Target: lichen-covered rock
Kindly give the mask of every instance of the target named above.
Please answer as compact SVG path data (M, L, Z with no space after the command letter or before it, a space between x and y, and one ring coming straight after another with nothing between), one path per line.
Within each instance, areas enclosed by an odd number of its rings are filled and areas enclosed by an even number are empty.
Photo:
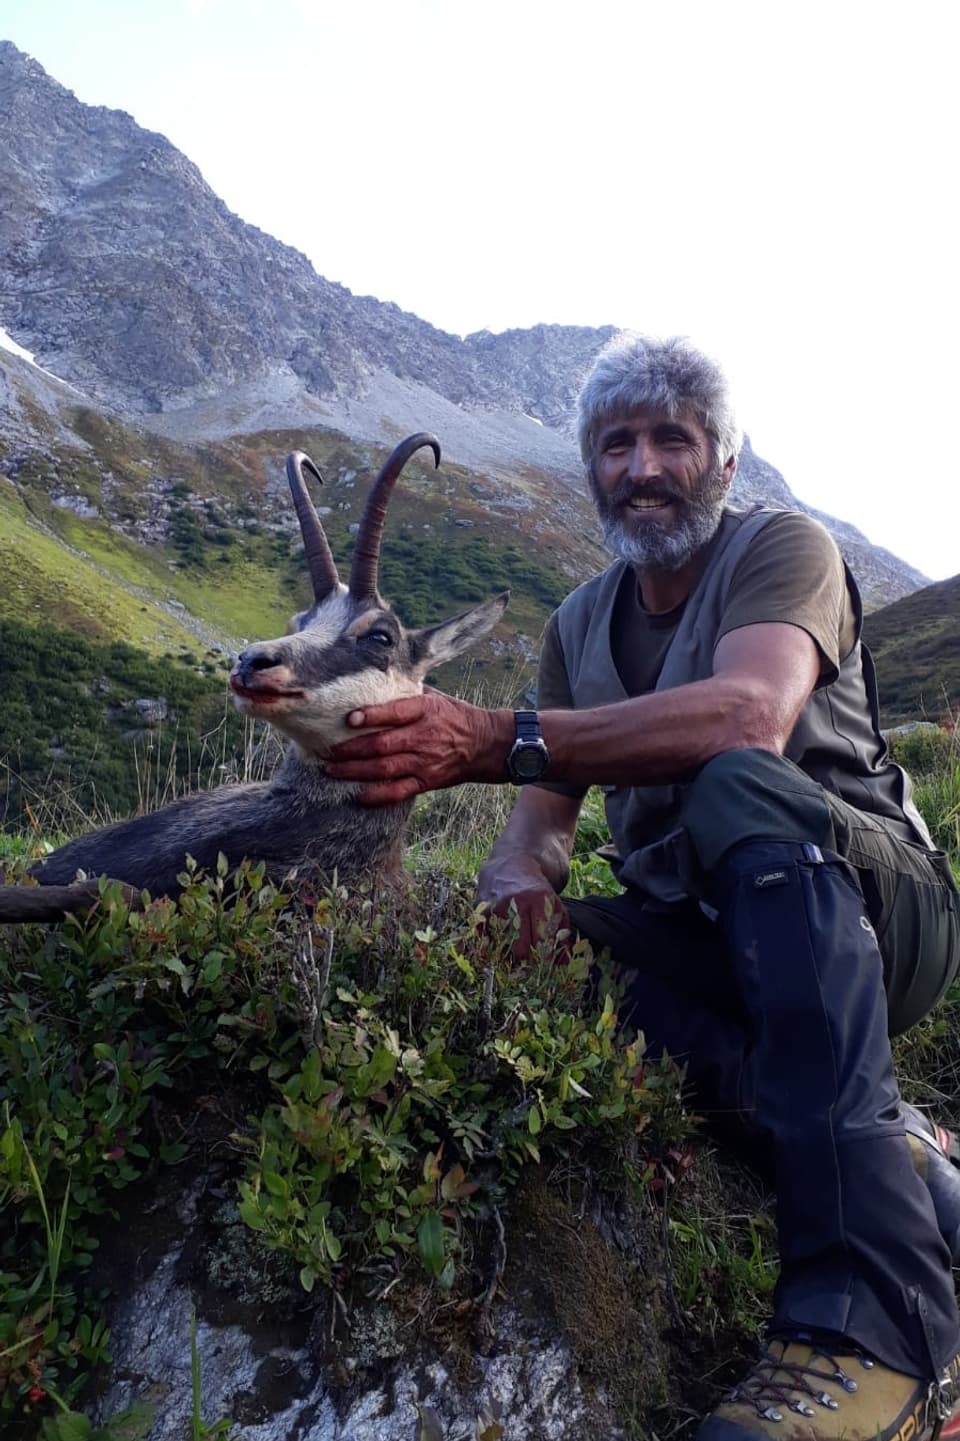
M220 1175L200 1177L175 1201L176 1176L165 1179L151 1209L131 1205L102 1265L102 1277L119 1291L111 1311L113 1365L97 1410L102 1420L145 1398L156 1411L149 1441L180 1441L188 1435L192 1408L191 1333L194 1313L204 1421L230 1417L242 1441L411 1441L426 1418L444 1441L475 1437L478 1417L500 1418L511 1441L615 1441L627 1435L618 1419L615 1372L636 1364L651 1403L663 1400L663 1359L653 1294L630 1295L631 1261L607 1251L593 1223L540 1185L527 1189L510 1228L510 1264L488 1319L478 1307L458 1303L452 1320L427 1286L389 1299L362 1298L343 1309L327 1295L310 1299L298 1288L296 1268L270 1252L239 1222Z

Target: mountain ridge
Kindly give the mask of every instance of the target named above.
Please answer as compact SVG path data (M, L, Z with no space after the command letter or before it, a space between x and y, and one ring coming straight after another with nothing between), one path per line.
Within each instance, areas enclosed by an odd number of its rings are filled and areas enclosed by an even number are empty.
M304 255L236 217L208 186L197 167L160 134L144 130L125 112L84 105L11 42L0 42L0 122L10 141L0 158L0 184L12 199L0 214L0 323L44 367L95 407L178 442L197 444L268 431L322 428L366 445L387 445L409 431L430 428L440 434L446 456L503 489L533 470L563 483L566 504L581 530L596 533L572 436L573 405L582 375L615 328L545 325L457 338L391 303L357 295L318 274ZM775 467L755 456L747 442L732 497L737 504L759 500L817 514L837 537L872 607L925 584L923 574L868 542L857 529L798 502ZM12 376L8 364L5 383L17 421L0 420L0 437L22 448L46 404L61 418L70 401L33 377Z

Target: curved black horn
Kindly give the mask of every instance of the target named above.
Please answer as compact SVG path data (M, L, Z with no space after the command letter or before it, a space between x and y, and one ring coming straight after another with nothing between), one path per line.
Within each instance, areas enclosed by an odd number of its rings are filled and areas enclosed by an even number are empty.
M408 460L417 449L428 445L433 451L437 468L440 464L441 454L439 440L432 433L420 432L405 439L397 445L385 462L374 482L368 498L358 533L350 570L349 587L350 594L359 600L376 596L380 546L389 498L396 480Z
M322 484L323 480L320 470L305 453L297 451L290 454L286 462L286 470L303 538L306 557L317 603L325 599L340 583L336 565L329 544L307 488L304 472L308 472Z

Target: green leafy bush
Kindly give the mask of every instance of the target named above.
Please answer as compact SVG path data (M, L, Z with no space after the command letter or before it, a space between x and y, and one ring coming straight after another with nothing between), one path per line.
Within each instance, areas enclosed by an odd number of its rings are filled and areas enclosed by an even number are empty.
M464 912L454 930L400 929L391 937L393 963L375 991L336 985L318 1023L318 1040L288 1077L278 1078L279 1098L263 1115L242 1189L241 1215L269 1244L280 1247L301 1262L304 1285L335 1282L341 1259L355 1265L417 1252L428 1272L449 1288L457 1277L463 1220L500 1202L516 1183L524 1163L540 1160L543 1148L621 1147L656 1116L663 1127L665 1094L641 1067L642 1044L619 1036L613 999L609 994L597 1014L582 1014L579 1005L591 956L582 942L558 965L548 947L532 969L510 964L506 926L494 941L484 915ZM354 957L347 974L367 971L378 948L373 916L349 921L339 960ZM670 1071L671 1124L681 1129L677 1075Z
M888 748L892 759L901 765L914 777L927 777L960 766L960 744L955 733L942 726L926 723L917 723L912 728L893 731L887 735Z
M39 927L5 928L0 945L0 1200L6 1223L0 1241L0 1417L16 1414L33 1392L73 1395L84 1376L69 1377L83 1363L88 1367L107 1356L107 1333L82 1298L82 1279L96 1248L94 1221L113 1207L114 1195L158 1163L181 1160L187 1147L150 1131L153 1098L190 1067L213 1055L225 1066L256 1036L276 1032L285 994L293 1017L296 994L281 986L264 993L274 944L285 933L280 899L252 870L233 889L222 874L209 882L191 881L181 907L164 900L132 914L115 889L104 889L101 907L85 921L71 920L58 932Z
M581 997L591 955L581 943L561 962L546 940L528 968L511 965L511 924L485 921L462 885L424 882L405 898L326 892L306 912L290 907L254 866L230 877L223 862L213 878L187 873L180 901L159 900L131 912L115 888L104 887L97 911L58 930L27 926L0 934L0 1199L7 1223L0 1244L0 1417L29 1437L33 1408L51 1394L72 1405L90 1368L107 1357L108 1339L84 1280L96 1254L96 1218L112 1212L118 1192L156 1167L188 1155L192 1136L177 1099L201 1086L212 1067L239 1087L250 1116L237 1130L248 1156L239 1179L240 1213L263 1241L296 1260L304 1288L344 1285L369 1266L400 1279L409 1267L442 1290L469 1286L468 1228L504 1205L525 1166L551 1155L620 1176L626 1165L641 1181L649 1149L673 1144L686 1132L676 1068L642 1064L642 1044L618 1033L613 996L584 1011Z

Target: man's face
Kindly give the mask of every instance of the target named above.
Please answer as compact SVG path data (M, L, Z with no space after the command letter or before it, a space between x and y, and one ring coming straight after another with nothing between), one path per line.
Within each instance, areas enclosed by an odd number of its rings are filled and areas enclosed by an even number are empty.
M661 412L642 409L611 420L599 431L589 472L591 490L603 529L605 543L612 553L642 570L679 570L715 535L735 466L733 459L724 465L714 457L712 444L699 420L688 412L673 420Z

